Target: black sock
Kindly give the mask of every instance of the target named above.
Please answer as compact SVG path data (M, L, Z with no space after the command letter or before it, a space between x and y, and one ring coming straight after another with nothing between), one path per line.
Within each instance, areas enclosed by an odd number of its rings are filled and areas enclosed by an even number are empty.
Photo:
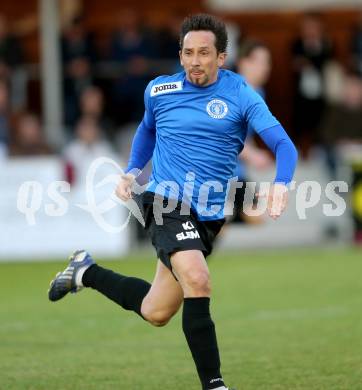
M214 323L211 318L209 306L211 298L203 297L201 298L185 298L184 300L182 324L184 333L196 365L197 370L204 390L225 386L220 371L220 361Z
M128 277L103 268L95 264L86 270L82 278L83 286L95 289L127 310L133 310L142 317L141 310L141 305L144 298L148 292L151 286L147 281L133 277Z

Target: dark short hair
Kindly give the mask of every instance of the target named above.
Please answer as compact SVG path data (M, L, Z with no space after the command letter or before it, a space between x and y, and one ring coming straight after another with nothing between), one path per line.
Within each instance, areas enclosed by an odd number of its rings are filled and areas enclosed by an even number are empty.
M269 51L269 49L266 44L261 41L253 39L245 39L241 44L239 50L239 56L238 54L239 59L247 58L248 57L252 54L254 50L259 49L265 49Z
M218 53L222 53L226 52L228 42L228 38L225 23L219 19L212 15L206 14L197 14L195 15L191 15L184 19L181 28L179 42L181 50L183 48L183 44L184 38L187 33L191 31L211 31L215 36L215 46Z

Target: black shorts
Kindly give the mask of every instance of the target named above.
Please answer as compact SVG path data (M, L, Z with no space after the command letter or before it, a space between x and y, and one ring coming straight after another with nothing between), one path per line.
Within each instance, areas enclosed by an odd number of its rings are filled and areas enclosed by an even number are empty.
M221 219L209 221L201 221L197 220L196 216L192 211L187 215L180 215L182 203L169 199L164 198L147 191L140 195L135 195L134 199L137 203L143 215L145 222L145 229L151 237L152 243L156 250L158 258L162 261L162 263L172 271L170 258L173 253L188 250L198 250L202 251L205 257L211 254L214 240L224 224L225 219ZM174 202L175 208L170 213L161 214L163 207L164 209L170 202ZM162 214L162 223L159 219Z

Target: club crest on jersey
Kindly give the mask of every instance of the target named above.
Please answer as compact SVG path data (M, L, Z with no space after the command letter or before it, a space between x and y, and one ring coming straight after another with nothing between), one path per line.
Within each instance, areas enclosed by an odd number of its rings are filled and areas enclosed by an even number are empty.
M228 108L227 104L223 101L218 99L214 99L208 103L206 108L207 112L212 118L217 119L221 119L226 116L227 112L228 112Z
M151 90L151 91L150 95L153 96L161 94L173 92L182 90L182 82L180 81L176 81L178 82L172 82L154 85Z

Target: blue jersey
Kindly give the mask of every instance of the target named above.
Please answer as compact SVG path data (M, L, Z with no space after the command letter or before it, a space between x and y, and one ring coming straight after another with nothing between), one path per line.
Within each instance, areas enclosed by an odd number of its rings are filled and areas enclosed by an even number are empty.
M246 164L244 160L239 158L238 161L234 174L238 179L240 181L246 181L247 179L247 169ZM265 101L265 90L262 88L254 88L254 89ZM247 137L249 140L254 137L253 136L253 129L249 128L248 131Z
M187 81L185 72L169 76L161 76L150 82L145 92L146 123L156 129L156 142L152 160L153 167L150 184L148 190L164 194L182 199L187 173L194 180L191 206L201 220L222 218L228 180L233 176L237 162L237 157L243 147L249 125L258 132L279 124L275 117L271 114L263 99L249 86L241 76L227 70L219 70L217 82L205 87L200 87ZM198 205L202 184L208 192L208 205ZM221 206L218 213L208 213L207 208L212 205Z
M228 70L219 70L217 82L205 87L200 87L189 82L184 71L171 76L161 76L150 82L145 92L145 115L136 133L133 143L127 171L137 168L142 169L151 157L153 167L148 190L163 195L181 200L189 204L200 220L216 220L224 217L224 205L227 195L229 181L233 176L237 162L237 157L243 148L248 127L257 132L275 154L277 159L277 174L276 181L286 183L290 181L294 172L297 155L293 144L277 120L270 112L262 97L246 83L243 77Z

